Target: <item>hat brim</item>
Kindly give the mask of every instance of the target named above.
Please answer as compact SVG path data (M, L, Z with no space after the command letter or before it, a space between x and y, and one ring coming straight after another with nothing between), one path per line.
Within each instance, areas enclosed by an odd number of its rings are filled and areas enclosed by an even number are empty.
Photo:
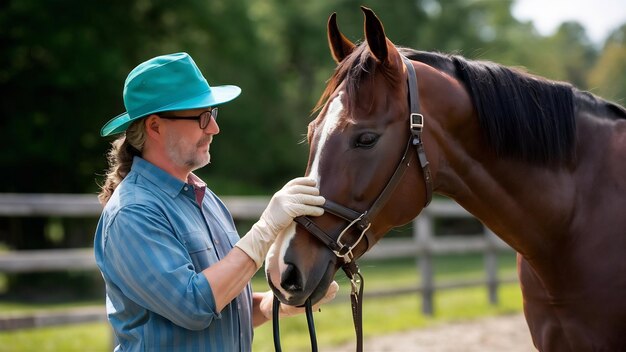
M226 103L238 97L241 93L241 88L233 85L224 85L211 87L210 91L204 93L195 97L179 102L160 107L139 116L130 116L127 111L113 118L102 127L100 134L103 137L123 132L126 130L133 121L157 112L183 110L195 109L215 106Z

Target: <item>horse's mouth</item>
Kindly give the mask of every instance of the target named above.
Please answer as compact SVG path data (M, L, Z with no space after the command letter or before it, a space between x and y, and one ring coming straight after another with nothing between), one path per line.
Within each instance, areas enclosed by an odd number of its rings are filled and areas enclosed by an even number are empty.
M289 269L280 271L273 271L268 268L266 271L267 281L274 294L282 303L293 306L303 306L309 298L312 305L321 300L325 295L334 278L337 269L333 260L328 262L324 271L318 270L307 273L307 276L303 275L296 266L288 264ZM297 284L293 284L293 280L288 277L291 275L297 275L301 278L307 278Z

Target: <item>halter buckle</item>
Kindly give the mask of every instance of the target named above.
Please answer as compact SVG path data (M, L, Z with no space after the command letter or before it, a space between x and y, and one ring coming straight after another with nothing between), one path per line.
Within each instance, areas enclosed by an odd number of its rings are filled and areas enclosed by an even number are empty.
M358 294L360 290L361 286L362 278L358 272L351 278L350 277L351 289L351 294Z
M418 113L411 113L409 123L411 130L416 130L420 132L422 131L424 124L424 118L422 114Z

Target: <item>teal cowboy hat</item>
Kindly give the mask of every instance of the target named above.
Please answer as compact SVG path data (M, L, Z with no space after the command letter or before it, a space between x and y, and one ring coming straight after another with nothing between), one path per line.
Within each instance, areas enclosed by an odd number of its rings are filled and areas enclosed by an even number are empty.
M102 137L124 132L133 121L157 112L192 109L215 106L231 101L241 94L241 89L233 85L227 85L211 87L206 80L193 60L187 53L183 52L159 56L142 63L130 72L125 82L123 94L124 104L127 111L113 118L102 127L100 133Z

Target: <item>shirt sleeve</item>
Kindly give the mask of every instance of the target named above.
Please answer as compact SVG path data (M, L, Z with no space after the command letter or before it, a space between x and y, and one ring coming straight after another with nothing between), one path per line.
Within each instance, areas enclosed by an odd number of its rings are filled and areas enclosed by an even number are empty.
M179 326L193 330L203 329L210 325L213 319L221 317L216 310L214 297L207 279L200 273L195 272L190 256L183 243L177 238L165 216L157 211L144 206L133 205L122 208L106 229L106 241L104 247L104 261L107 273L124 294L138 304L166 318Z

